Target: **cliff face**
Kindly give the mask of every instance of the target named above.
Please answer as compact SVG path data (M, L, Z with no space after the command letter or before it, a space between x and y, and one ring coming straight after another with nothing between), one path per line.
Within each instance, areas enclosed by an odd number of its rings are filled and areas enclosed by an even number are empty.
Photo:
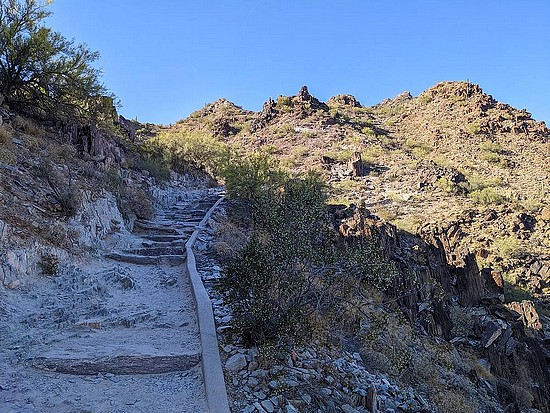
M456 222L446 226L430 224L420 229L418 237L399 233L391 223L382 221L376 216L356 210L352 218L341 220L340 233L346 237L374 236L378 239L388 257L396 263L399 273L392 288L387 293L389 299L396 299L401 309L423 334L443 338L454 345L461 352L467 349L475 352L479 358L488 360L494 377L490 384L505 404L513 404L517 395L514 386L519 386L533 396L534 405L540 408L548 405L550 395L548 391L550 350L539 316L531 300L506 303L503 276L489 268L479 268L474 254L461 246L461 240L464 236L461 226L465 222ZM453 317L454 310L459 308L469 319L471 328L459 331L455 328L460 321ZM474 377L478 381L485 379L481 377Z

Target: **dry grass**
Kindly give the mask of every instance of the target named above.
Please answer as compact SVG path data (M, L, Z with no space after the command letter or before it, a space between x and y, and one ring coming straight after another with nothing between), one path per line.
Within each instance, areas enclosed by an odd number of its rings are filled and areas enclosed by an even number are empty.
M477 407L477 403L458 391L453 389L449 389L447 390L438 392L434 398L434 402L441 413L471 413L476 411Z
M1 147L5 147L11 145L12 141L12 133L10 129L5 125L0 125L0 145Z
M5 148L0 148L0 162L11 166L15 166L17 162L17 157L14 153L9 150Z
M216 235L216 240L212 246L213 251L215 252L219 259L220 263L225 263L230 259L235 256L238 251L242 250L249 238L240 226L228 217L223 217L213 225Z

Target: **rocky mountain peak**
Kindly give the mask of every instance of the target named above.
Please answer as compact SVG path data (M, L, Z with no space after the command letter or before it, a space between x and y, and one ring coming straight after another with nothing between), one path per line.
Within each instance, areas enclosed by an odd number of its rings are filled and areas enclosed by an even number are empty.
M359 101L355 98L355 96L348 94L342 94L331 97L326 103L330 106L343 106L356 107L360 107L362 106Z

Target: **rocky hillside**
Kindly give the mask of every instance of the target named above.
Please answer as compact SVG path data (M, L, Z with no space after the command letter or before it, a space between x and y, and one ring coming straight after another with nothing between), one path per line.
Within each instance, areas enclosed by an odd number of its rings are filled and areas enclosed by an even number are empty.
M269 99L259 113L247 111L224 99L218 100L177 123L167 132L209 135L232 146L269 153L292 173L319 170L329 184L336 225L344 237L374 235L400 270L400 275L384 300L398 304L399 311L414 328L414 340L410 341L386 330L387 337L362 355L368 367L396 375L425 374L412 368L396 371L397 361L381 349L386 346L408 354L426 337L446 346L463 361L472 360L474 373L464 373L478 390L483 389L509 411L525 411L530 407L548 412L550 313L550 168L547 160L550 153L550 130L527 112L496 101L478 86L465 82L443 82L415 97L406 92L372 107L364 107L352 95L339 95L321 103L304 86L296 96L279 96L276 101ZM451 369L432 355L433 374L445 377ZM434 385L436 397L444 387L460 394L460 388L443 379L443 384ZM380 353L390 360L390 367L380 365ZM496 411L481 402L478 411Z
M108 249L110 244L132 229L136 219L148 219L153 212L153 199L162 180L178 177L168 169L158 145L167 136L177 136L168 147L172 168L193 170L224 146L269 154L283 168L296 176L311 170L319 172L329 186L331 219L341 238L348 241L372 236L397 270L390 287L383 291L367 291L355 327L343 328L338 343L316 341L281 356L265 355L266 349L246 349L232 333L231 316L218 298L222 344L229 360L247 354L245 365L227 373L229 390L244 412L285 405L286 411L324 411L344 405L347 412L371 410L461 412L549 412L550 264L550 169L548 165L550 131L526 112L495 101L478 86L463 82L443 82L415 97L407 93L366 108L351 95L338 95L322 103L304 87L295 95L268 99L260 113L245 110L222 98L171 126L145 125L114 117L109 128L60 121L52 122L25 117L4 106L0 109L0 307L7 296L81 258ZM212 266L218 268L222 243L224 254L232 255L246 243L247 234L233 227L229 214L221 216L211 242ZM272 382L296 383L303 381L308 385L280 391Z

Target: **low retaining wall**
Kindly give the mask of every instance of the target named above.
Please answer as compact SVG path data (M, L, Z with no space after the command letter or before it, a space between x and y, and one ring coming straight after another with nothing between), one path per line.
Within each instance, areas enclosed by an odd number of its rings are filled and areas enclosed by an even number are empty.
M207 401L210 413L230 413L229 405L222 368L211 301L196 267L196 260L192 248L199 233L224 198L222 196L209 210L199 224L189 239L186 244L187 264L187 268L191 283L196 307L202 350L202 369Z

